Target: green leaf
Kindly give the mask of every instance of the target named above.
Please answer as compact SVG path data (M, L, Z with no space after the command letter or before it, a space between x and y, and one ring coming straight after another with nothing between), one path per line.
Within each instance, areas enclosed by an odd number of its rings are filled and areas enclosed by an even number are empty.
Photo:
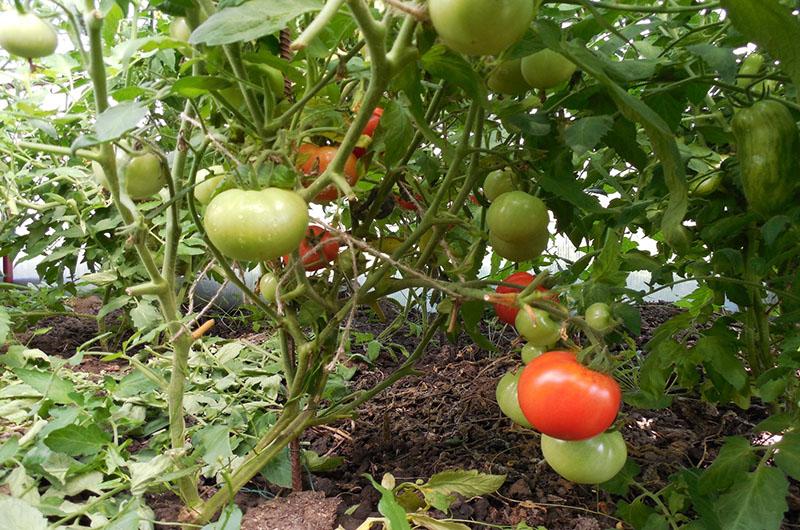
M556 175L552 175L545 173L537 174L536 179L537 183L546 191L555 195L565 200L574 206L585 212L594 213L600 213L605 211L597 199L593 196L586 193L581 185L576 179L575 174L572 172L560 172Z
M496 475L480 473L476 470L451 470L435 474L424 484L420 488L429 503L441 510L440 500L445 497L449 500L447 508L453 499L452 494L459 494L466 498L470 498L496 492L505 481L507 475Z
M791 219L785 215L777 215L767 220L762 227L762 235L767 246L771 246L780 234L784 231L786 227L791 226Z
M3 524L3 528L25 530L47 530L48 526L47 521L43 515L35 508L22 500L4 496L0 498L0 514L2 514Z
M628 457L623 468L613 478L599 485L600 488L610 493L622 496L627 496L630 486L636 482L635 477L640 473L641 469L639 465Z
M735 336L727 330L715 325L713 329L717 333L704 336L699 339L691 351L720 374L727 383L740 390L744 388L748 381L748 375L741 361L736 354L738 350L738 342Z
M21 368L15 368L13 371L17 377L25 383L29 385L44 396L58 403L66 404L74 402L68 395L76 390L72 382L59 376L54 372L45 372Z
M130 471L131 481L130 490L133 495L140 495L144 493L151 484L162 482L165 474L174 467L173 459L175 455L175 450L170 450L144 462L131 462L128 466Z
M789 482L780 470L762 465L753 472L746 475L735 483L730 492L720 497L716 505L716 512L722 527L726 530L778 530L783 520L783 515L788 509L786 498L789 486Z
M162 322L162 316L159 310L151 304L145 301L141 301L129 312L135 328L141 332L147 332Z
M261 37L275 33L285 28L287 24L299 16L309 12L319 10L322 6L322 2L315 0L253 0L237 6L223 9L211 16L202 24L194 30L190 38L190 44L205 44L213 46L238 42L255 40Z
M781 470L796 480L800 480L800 433L794 432L784 435L781 441L775 447L777 450L774 457L775 462Z
M217 521L203 526L201 530L240 530L243 514L240 508L234 504L229 504L221 513Z
M208 93L212 91L222 90L231 86L231 81L219 77L207 76L188 76L177 80L172 86L170 92L173 94L189 98L197 97Z
M229 429L227 425L207 425L198 431L192 438L193 445L195 445L204 462L210 465L214 468L228 464L233 457L229 435Z
M573 150L578 155L582 155L594 148L603 137L612 129L614 122L612 116L592 116L579 119L567 128L565 132L565 141Z
M795 425L795 421L792 415L788 413L780 413L771 416L760 422L753 428L753 432L756 433L767 432L771 434L779 434L792 427Z
M699 481L699 490L704 493L715 491L723 491L742 478L755 462L755 456L748 440L739 436L726 438L725 443L709 468L704 472Z
M403 107L393 101L389 101L384 108L384 113L381 117L378 134L382 136L385 147L384 161L388 166L394 166L405 154L414 136L414 129L411 120Z
M721 80L727 83L734 83L737 70L737 65L736 58L731 48L722 47L715 45L703 43L687 46L687 50L704 60L708 65L719 73Z
M417 526L430 530L470 530L470 527L458 522L439 520L421 513L417 513L408 515L409 519Z
M302 455L303 461L309 472L327 472L332 471L340 467L344 462L344 458L340 456L330 456L326 457L320 455L316 452L311 450L303 450Z
M271 483L281 487L288 488L292 486L292 477L290 456L288 447L286 447L267 463L265 467L261 470L261 475Z
M102 449L104 445L110 441L110 437L95 424L91 424L86 427L75 425L71 425L52 431L44 441L45 445L54 451L63 453L72 456L92 455L97 453Z
M363 474L381 494L381 498L378 504L378 510L387 520L389 530L412 530L408 522L406 512L403 507L399 504L392 491L377 483L370 474Z
M95 139L99 142L106 142L119 138L129 131L134 129L148 115L148 109L137 102L124 102L110 108L98 115L95 124Z
M5 462L14 457L15 457L19 448L19 437L13 436L5 441L0 447L0 466L2 466Z
M481 333L479 324L482 322L485 309L485 304L479 301L471 301L462 305L460 309L460 314L464 322L464 328L476 344L483 349L490 351L496 351L496 346Z
M0 346L6 343L7 339L10 329L11 320L9 316L5 307L0 307Z
M472 100L486 101L486 90L483 82L469 63L462 57L450 51L442 45L437 44L427 51L421 59L422 67L432 75L460 87Z
M778 0L722 0L721 5L726 11L735 28L749 39L765 49L775 58L780 60L782 69L789 75L796 86L800 86L800 49L797 45L800 40L800 22L790 7L782 5Z

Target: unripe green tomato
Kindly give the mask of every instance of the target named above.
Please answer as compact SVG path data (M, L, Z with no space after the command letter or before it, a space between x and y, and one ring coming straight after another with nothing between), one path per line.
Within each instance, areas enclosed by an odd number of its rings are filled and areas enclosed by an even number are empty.
M523 347L521 351L522 362L526 364L535 358L543 354L546 350L547 346L538 346L530 343L526 343Z
M529 0L505 0L488 2L484 0L428 0L428 10L431 21L442 42L448 47L458 52L469 55L495 55L520 39L528 28L535 13L534 3Z
M499 63L489 74L487 80L487 86L494 92L509 95L521 95L529 91L531 88L527 83L522 75L521 68L521 58Z
M614 327L614 321L609 307L606 303L598 302L592 304L586 309L585 318L588 325L594 330L601 333L605 333Z
M508 260L513 261L522 261L534 259L540 255L546 248L549 241L549 233L546 231L538 235L525 240L514 242L508 242L496 236L490 232L489 237L489 242L495 253Z
M531 425L525 417L521 409L518 401L517 390L519 379L521 374L521 370L511 371L502 376L498 382L496 389L496 400L502 412L514 422L524 427L531 428Z
M576 65L560 54L549 49L544 49L521 59L521 71L525 80L531 87L539 89L548 89L553 88L569 80L576 69Z
M561 440L542 434L541 441L541 448L545 459L552 469L564 478L573 482L583 484L600 484L613 478L624 466L627 459L627 449L622 435L617 431L603 433L588 439L576 441L569 441Z
M722 173L716 173L705 177L701 178L694 181L689 184L689 193L691 196L704 197L712 194L718 189L722 181Z
M515 326L520 335L524 337L527 341L535 346L548 346L558 341L560 337L560 323L552 320L547 312L539 309L532 309L533 317L532 319L527 310L521 309L517 314L515 321Z
M753 83L754 78L748 76L754 76L758 74L764 63L764 57L760 54L755 52L750 54L742 60L739 70L739 75L748 77L737 77L737 86L743 88L747 87Z
M504 193L517 190L517 186L515 182L515 173L510 169L506 168L501 170L496 170L489 173L485 179L483 186L484 193L487 199L491 202Z
M118 174L125 180L127 193L133 199L138 199L150 197L166 185L167 181L167 173L160 157L152 152L145 151L129 155L122 151L117 158L117 166Z
M452 312L453 307L453 303L451 299L445 299L438 303L436 309L438 313L443 314L448 314Z
M221 192L232 188L234 184L231 179L227 179L222 166L212 166L207 169L203 169L198 171L196 178L197 183L194 188L193 193L197 202L203 205L207 205L215 195Z
M169 29L170 36L174 39L183 42L188 42L191 35L191 29L184 17L178 17L171 22Z
M522 191L510 191L495 198L487 211L486 218L486 224L491 233L496 237L510 243L520 243L538 237L543 233L547 233L549 221L549 213L544 203L539 198Z
M15 10L0 12L0 46L12 55L16 55L26 58L36 58L48 56L54 53L57 46L57 34L52 25L32 13L21 14Z
M271 303L275 301L279 281L277 277L274 273L266 273L261 278L259 282L259 290L261 295L266 301Z
M357 272L360 274L364 269L366 265L366 259L362 252L354 251L348 248L337 255L337 267L345 277L352 278L354 274L353 268L355 262Z

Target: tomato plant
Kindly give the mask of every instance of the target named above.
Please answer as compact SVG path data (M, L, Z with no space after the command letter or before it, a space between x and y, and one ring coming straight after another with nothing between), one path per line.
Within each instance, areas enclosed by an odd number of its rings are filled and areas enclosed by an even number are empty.
M526 418L537 430L549 436L563 440L583 440L598 435L609 427L617 416L621 401L621 390L615 380L608 375L589 369L578 362L574 353L563 351L550 351L534 359L523 368L518 385L519 404Z
M266 261L275 259L296 249L305 236L308 223L308 212L306 203L296 193L278 188L268 188L260 191L232 189L219 194L211 200L205 212L203 223L211 242L226 256L232 259L251 261Z
M521 371L511 371L503 375L499 380L496 389L496 400L502 412L514 422L524 427L530 428L531 425L523 414L520 408L517 395L517 387Z
M338 148L333 146L318 146L306 143L301 145L298 149L297 154L297 168L305 175L310 177L319 175L325 171L337 154ZM348 156L344 169L345 176L348 182L351 186L356 184L359 179L359 175L356 157L352 154ZM323 203L329 202L335 200L339 195L338 191L334 185L330 185L314 197L314 202Z
M564 478L570 481L582 484L599 484L613 478L623 467L627 459L627 450L625 442L619 431L601 433L588 439L576 441L559 440L542 433L541 440L541 447L545 460L551 468Z

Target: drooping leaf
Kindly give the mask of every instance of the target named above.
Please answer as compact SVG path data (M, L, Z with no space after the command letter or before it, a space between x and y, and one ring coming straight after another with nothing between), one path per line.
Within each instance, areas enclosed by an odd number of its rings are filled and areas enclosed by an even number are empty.
M610 131L613 126L614 122L611 116L589 116L576 121L566 129L565 136L566 141L576 154L581 155L594 148L605 135Z
M723 491L742 478L750 469L755 462L755 456L748 440L742 437L735 436L726 438L725 443L709 468L704 472L699 481L699 490L705 493L716 491Z
M776 446L777 451L774 457L775 462L781 470L796 480L800 480L800 433L794 432L784 435L781 441Z
M727 83L734 83L737 69L736 59L732 49L705 43L687 46L687 50L701 58L712 68L717 71L720 76L721 80Z
M438 44L429 49L422 57L421 61L423 68L435 77L442 79L459 87L473 100L484 101L486 97L486 90L482 81L469 63L462 57L450 51L442 45Z
M3 527L9 529L46 530L48 527L48 523L44 516L35 508L21 499L4 496L0 498L0 515L2 513Z

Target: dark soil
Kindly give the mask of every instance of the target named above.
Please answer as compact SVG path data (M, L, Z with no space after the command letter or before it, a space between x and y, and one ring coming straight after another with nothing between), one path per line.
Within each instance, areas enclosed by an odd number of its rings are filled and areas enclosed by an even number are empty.
M378 482L384 473L392 473L398 482L429 478L432 474L449 469L476 469L484 473L505 474L507 479L497 494L458 502L452 508L452 518L476 521L470 528L490 528L479 524L515 525L523 521L534 528L539 524L551 530L603 530L609 528L625 528L613 515L615 508L612 496L589 486L576 485L560 478L543 462L536 433L514 425L500 411L494 397L496 382L502 374L521 363L513 345L516 335L512 330L484 329L500 352L481 351L466 335L453 345L438 337L417 366L420 376L406 378L362 407L357 418L307 431L302 444L322 455L344 456L344 465L336 471L305 476L305 487L319 493L289 494L256 479L250 486L262 494L240 493L236 501L245 513L242 529L328 530L340 525L347 530L354 529L368 517L377 516L378 493L362 475L369 472ZM735 408L717 408L699 400L677 397L670 409L642 411L624 407L621 427L630 455L643 470L637 479L652 492L663 487L672 473L684 467L702 467L714 459L726 436L752 433L752 426L769 414L757 405L745 412ZM59 317L57 331L34 337L28 343L50 354L69 355L97 331L92 320ZM382 355L374 365L361 364L352 382L356 388L369 388L384 378L401 362ZM668 304L642 305L642 345L650 338L654 329L679 310ZM176 521L181 505L177 498L170 494L147 497L159 521ZM232 336L250 334L249 326L230 315L214 315L218 322L211 333ZM388 326L361 312L354 328L377 335ZM800 489L793 483L789 501L791 510L786 523L795 527L800 520ZM95 373L121 368L88 355L77 369ZM412 351L419 338L397 333L390 339Z

